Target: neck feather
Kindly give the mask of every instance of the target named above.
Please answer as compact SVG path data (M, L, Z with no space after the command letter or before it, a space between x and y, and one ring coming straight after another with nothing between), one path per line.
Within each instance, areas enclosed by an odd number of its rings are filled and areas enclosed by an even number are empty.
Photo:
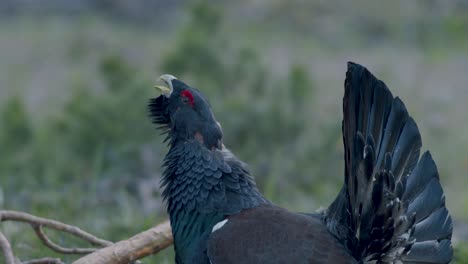
M185 259L198 251L193 247L206 246L206 240L214 225L225 217L239 212L244 209L255 207L269 202L260 194L245 164L240 161L227 148L210 150L196 140L191 140L172 146L165 159L165 169L162 182L164 198L167 202L167 208L171 221L177 254L183 254Z

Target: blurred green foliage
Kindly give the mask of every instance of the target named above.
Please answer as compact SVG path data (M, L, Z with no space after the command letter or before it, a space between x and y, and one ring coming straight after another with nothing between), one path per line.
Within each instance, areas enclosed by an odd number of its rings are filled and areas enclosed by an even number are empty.
M465 242L461 242L456 245L454 253L455 254L454 261L452 262L461 264L464 263L468 263L468 243Z
M95 54L92 47L100 45L74 36L75 41L68 44L70 64L85 60L87 52L98 58L91 68L99 75L98 85L93 87L80 75L65 88L70 94L59 110L39 120L22 95L16 94L6 99L0 111L0 192L4 198L0 200L0 207L24 211L77 225L101 237L112 240L120 240L152 226L165 217L165 210L158 187L161 174L161 162L167 149L147 116L146 105L148 98L155 96L151 82L137 68L124 52L113 50ZM319 122L324 111L317 95L317 82L310 75L304 61L289 64L278 73L250 45L240 45L226 28L222 8L212 2L191 4L188 19L177 31L176 37L157 54L152 65L161 73L168 72L203 91L208 97L218 120L223 126L225 144L241 159L248 162L260 188L269 199L293 210L314 210L325 201L331 201L342 180L341 120L337 119L324 123ZM41 247L31 232L10 224L1 227L11 239L16 254L24 259L54 254ZM393 34L396 26L387 20L381 25L360 29L379 35ZM148 259L144 262L173 263L172 248ZM465 23L461 16L444 21L453 32L459 32ZM466 245L461 244L456 251L458 264L468 259ZM65 244L76 244L76 241L62 234L52 234L53 238ZM301 26L312 18L295 13L297 17L290 22ZM278 3L272 14L292 7L289 2ZM75 257L67 257L64 261L69 262Z

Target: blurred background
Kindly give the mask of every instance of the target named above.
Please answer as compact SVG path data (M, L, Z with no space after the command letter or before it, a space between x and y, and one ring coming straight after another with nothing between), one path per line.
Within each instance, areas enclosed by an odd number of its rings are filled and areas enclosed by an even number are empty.
M0 208L23 211L75 225L108 240L120 240L153 226L167 217L160 196L161 162L168 149L147 116L147 100L157 95L151 86L162 73L170 73L207 93L217 118L223 126L226 144L239 158L248 163L263 193L275 203L293 210L310 212L328 206L338 192L343 180L343 152L341 130L343 86L347 61L354 61L366 66L389 86L394 94L401 97L419 126L425 149L430 149L438 166L448 205L455 221L456 263L468 263L468 114L468 1L421 0L417 1L271 0L208 1L92 0L0 0ZM56 255L40 244L30 229L18 223L4 223L0 228L11 241L16 255L23 259ZM173 249L169 248L156 256L145 259L145 263L173 263ZM66 245L83 245L63 234L51 234L54 239ZM76 257L67 256L62 259L68 263Z

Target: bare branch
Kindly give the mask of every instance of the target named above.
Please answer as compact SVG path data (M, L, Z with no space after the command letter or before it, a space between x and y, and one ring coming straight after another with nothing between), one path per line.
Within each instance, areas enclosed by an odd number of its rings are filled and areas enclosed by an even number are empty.
M126 264L149 255L156 253L169 246L173 243L172 233L169 221L167 221L159 225L125 240L118 242L111 246L99 250L91 254L85 256L77 260L72 264L101 264L105 263L122 264Z
M22 212L5 210L0 210L0 221L16 221L28 223L34 226L38 226L38 225L46 227L71 234L88 242L94 245L101 246L109 246L113 244L112 242L99 238L78 228L78 227L62 223L58 221L42 218Z
M15 264L15 261L13 253L9 242L3 234L3 233L0 232L0 246L2 250L6 264Z
M93 252L97 250L96 248L66 248L56 244L48 238L46 234L43 231L41 226L39 225L32 225L33 228L37 235L44 244L45 245L51 249L59 253L66 254L88 254Z
M53 220L42 218L22 212L5 210L0 210L0 222L7 221L14 221L27 223L31 225L39 238L46 246L57 252L64 254L90 254L82 257L73 263L76 264L94 264L112 263L116 264L139 263L137 260L160 251L173 243L172 231L168 220L159 225L125 240L115 243L98 238L93 235L82 230L80 228ZM101 249L89 248L69 248L63 247L53 242L43 231L43 227L47 227L59 231L65 232L82 239L92 244L105 247ZM0 232L0 245L4 253L7 264L15 264L14 259L10 244L6 238ZM44 258L24 262L22 264L63 263L60 259L52 258Z
M56 258L42 258L40 259L36 259L23 262L20 264L65 264L60 259Z

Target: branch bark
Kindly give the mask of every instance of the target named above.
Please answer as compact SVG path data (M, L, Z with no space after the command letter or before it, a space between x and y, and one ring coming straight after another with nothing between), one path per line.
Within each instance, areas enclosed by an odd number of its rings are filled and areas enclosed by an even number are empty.
M60 259L56 258L42 258L40 259L36 259L23 262L20 264L65 264Z
M88 242L94 245L99 246L108 246L113 244L112 242L99 238L75 226L70 225L62 223L58 221L43 218L22 212L6 210L0 210L0 222L7 221L12 221L29 223L33 226L42 226L46 227L71 234Z
M14 264L15 262L14 256L9 242L3 234L3 233L0 232L0 246L2 250L6 264Z
M75 264L101 264L105 263L122 264L126 264L152 254L154 254L170 246L173 242L172 232L169 221L165 221L165 222L132 237L126 240L121 241L83 257L72 263Z
M123 264L132 263L139 259L158 252L170 246L173 242L171 227L168 220L150 229L125 240L115 243L99 238L77 227L59 222L54 220L42 218L22 212L4 210L0 210L0 222L9 221L22 222L30 224L44 245L59 253L66 254L90 254L82 257L74 262L74 264ZM94 248L69 248L63 247L51 241L43 231L43 226L73 235L97 246L104 247L100 249ZM15 259L10 244L4 235L0 231L0 247L2 250L6 264L15 264ZM44 258L22 263L34 264L45 263L63 263L60 259L52 258Z
M36 234L43 243L45 245L56 252L64 254L88 254L94 252L99 249L95 248L68 248L58 245L49 239L42 229L43 228L39 225L33 225L33 228L36 233Z

